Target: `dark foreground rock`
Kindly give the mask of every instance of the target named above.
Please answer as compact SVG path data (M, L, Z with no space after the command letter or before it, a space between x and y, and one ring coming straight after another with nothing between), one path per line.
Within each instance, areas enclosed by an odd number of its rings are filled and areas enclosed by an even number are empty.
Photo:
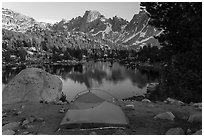
M190 116L188 120L188 122L193 123L202 123L202 113L197 113L190 115Z
M197 131L192 135L202 135L202 129Z
M184 135L185 134L182 128L173 128L169 129L166 133L166 135Z

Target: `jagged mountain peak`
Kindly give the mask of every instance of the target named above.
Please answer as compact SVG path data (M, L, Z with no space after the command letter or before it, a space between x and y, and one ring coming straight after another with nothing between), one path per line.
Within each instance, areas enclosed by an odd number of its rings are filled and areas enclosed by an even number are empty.
M99 11L95 10L87 10L84 15L84 18L86 15L87 20L86 18L86 22L92 22L97 19L101 17L101 13Z

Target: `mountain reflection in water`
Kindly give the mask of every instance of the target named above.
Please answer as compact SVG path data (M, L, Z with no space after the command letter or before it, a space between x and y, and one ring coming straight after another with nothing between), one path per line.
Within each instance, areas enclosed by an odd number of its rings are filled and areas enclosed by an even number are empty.
M36 65L32 67L37 67L42 69L52 74L58 75L62 78L63 84L63 92L67 95L67 99L70 101L79 92L88 88L98 88L109 92L117 98L121 99L123 98L130 97L136 95L140 95L146 93L146 87L147 83L154 82L158 79L158 74L153 74L143 73L136 69L134 70L128 69L124 66L116 62L113 63L109 62L96 62L90 61L84 64L73 66L51 65L44 65L42 66ZM3 67L3 86L8 83L10 79L11 79L22 70L26 68L26 66L21 66L19 67Z

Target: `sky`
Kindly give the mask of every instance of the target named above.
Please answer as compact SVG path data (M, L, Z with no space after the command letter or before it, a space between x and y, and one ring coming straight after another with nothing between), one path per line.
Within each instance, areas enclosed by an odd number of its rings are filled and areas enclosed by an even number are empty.
M139 12L139 2L3 2L2 5L3 8L7 8L20 13L24 15L32 17L38 21L53 23L61 21L63 19L69 20L78 16L83 16L86 10L96 10L98 11L107 18L111 18L115 16L121 17L129 21L131 20L134 15L135 14Z

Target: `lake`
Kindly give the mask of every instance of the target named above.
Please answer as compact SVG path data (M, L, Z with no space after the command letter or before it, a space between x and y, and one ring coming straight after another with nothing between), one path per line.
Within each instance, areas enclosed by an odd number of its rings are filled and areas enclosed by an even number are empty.
M122 99L138 95L142 95L146 93L147 85L148 83L157 82L158 78L158 73L153 73L141 72L141 70L128 68L124 65L117 62L108 62L96 61L98 62L91 61L87 61L86 63L79 65L74 65L76 66L71 65L67 66L63 65L35 65L31 67L37 67L42 69L52 74L58 75L62 79L63 83L63 91L66 95L69 102L80 92L87 89L98 89L105 90L113 96L118 99ZM7 83L16 75L23 69L27 68L25 65L17 66L9 66L3 67L2 74L2 88L4 88Z

